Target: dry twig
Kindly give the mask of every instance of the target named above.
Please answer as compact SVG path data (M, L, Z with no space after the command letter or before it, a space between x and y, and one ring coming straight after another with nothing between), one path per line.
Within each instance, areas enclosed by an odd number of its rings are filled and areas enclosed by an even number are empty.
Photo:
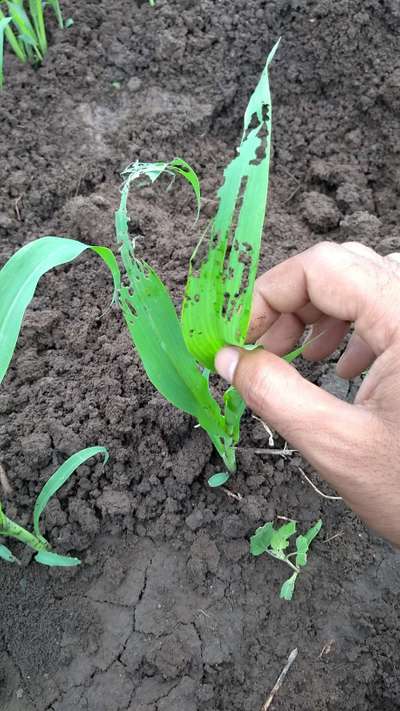
M317 494L326 499L331 500L342 500L342 497L336 496L327 495L320 491L306 474L302 468L298 466L297 468L305 479L314 490Z
M255 454L265 454L275 456L280 456L284 459L289 456L291 456L298 451L287 447L287 443L285 443L284 449L264 448L254 448L236 447L240 451L250 451Z
M269 435L269 439L268 443L270 447L274 447L274 439L273 434L270 428L269 427L262 419L255 415L252 415L253 419L254 419L261 423L264 429L268 434Z
M20 195L15 199L14 204L14 210L18 221L21 221L21 212L19 206L19 204L22 199L23 195Z
M344 535L344 531L341 531L333 535L322 541L322 543L326 543L330 542L339 537L343 535Z
M223 491L230 497L238 501L242 501L243 497L240 493L235 493L231 491L225 487L220 487L222 491Z
M8 480L6 473L2 465L0 463L0 483L4 491L4 492L7 496L12 494L12 487Z
M288 658L287 662L279 676L269 696L266 701L262 707L261 711L268 711L273 701L276 694L280 689L287 674L291 666L295 660L298 654L298 650L296 647L290 654Z

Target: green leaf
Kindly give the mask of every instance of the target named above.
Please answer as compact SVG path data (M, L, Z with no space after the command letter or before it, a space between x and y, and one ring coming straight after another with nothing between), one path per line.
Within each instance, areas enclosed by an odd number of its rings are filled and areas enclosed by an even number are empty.
M11 18L5 16L0 8L0 22L6 19L6 23L3 26L4 33L12 49L17 57L24 63L27 59L25 50L21 42L19 42L13 31L9 25ZM0 65L3 60L3 52L0 52ZM4 34L0 30L0 35Z
M308 340L300 346L291 352L282 357L286 362L290 363L300 356L309 345L323 336L323 332L314 337Z
M33 22L35 32L37 40L42 55L43 57L47 50L47 41L46 34L43 11L43 5L42 0L29 0L29 6L30 12Z
M275 551L281 551L286 549L289 545L289 538L295 533L296 529L296 521L290 521L279 528L273 531L271 542L271 548Z
M287 354L281 357L286 361L286 362L291 363L301 355L304 351L308 343L306 343Z
M118 291L120 287L121 281L121 277L119 268L118 263L114 254L109 248L102 246L91 245L89 248L94 252L99 255L110 271L113 279L114 287L114 292L112 302L117 302Z
M11 18L7 18L3 16L0 20L0 87L2 87L4 83L3 60L4 62L4 35L6 28L11 21Z
M57 19L58 24L60 28L63 28L64 23L63 22L63 18L59 3L59 0L47 0L47 5L48 5L52 8L55 15ZM66 21L70 23L71 24L66 23L66 27L72 26L70 25L73 24L73 19L71 23L71 18L68 18L70 19Z
M18 560L6 546L2 544L0 544L0 558L6 561L6 562L15 563L19 563L19 561Z
M169 164L168 168L172 170L178 174L182 176L189 182L192 187L195 194L197 206L197 218L199 217L201 201L201 192L199 179L196 173L187 162L180 158L176 158Z
M26 245L17 251L6 263L0 271L0 383L6 373L14 351L26 309L33 296L40 277L52 268L71 261L81 254L85 249L91 249L100 255L112 272L115 290L119 288L120 279L118 266L114 256L109 248L101 247L92 247L71 239L54 237L43 237Z
M199 213L201 196L199 179L195 172L187 162L180 158L176 158L169 162L162 162L142 163L137 161L128 166L123 172L122 175L124 182L121 193L121 204L116 216L118 222L116 226L119 234L119 240L122 241L123 225L128 222L127 205L127 199L132 182L142 177L147 177L153 184L164 172L174 177L179 174L191 185L195 194L197 206L197 214Z
M311 543L318 534L322 527L322 520L320 519L310 529L306 532L305 536L310 546Z
M289 579L284 582L281 588L280 593L280 598L288 601L292 600L293 595L296 581L297 579L298 573L295 572Z
M205 249L201 239L192 257L182 310L181 320L184 337L188 348L197 360L211 371L215 370L214 357L224 344L243 346L245 341L249 324L253 290L258 264L268 191L271 133L271 100L268 76L268 68L276 50L277 44L270 54L259 82L250 100L245 114L243 135L238 154L225 170L225 180L218 193L219 205Z
M309 544L305 536L301 535L296 540L296 553L297 551L296 560L296 567L304 567L307 563L307 555Z
M40 541L45 541L40 531L39 519L49 500L69 478L76 470L79 466L90 458L101 453L104 457L104 465L107 461L109 456L106 448L99 446L85 448L74 454L65 461L50 478L46 483L40 493L35 503L33 517L35 534Z
M197 418L200 424L206 431L222 436L224 435L224 422L218 405L210 394L207 381L198 368L196 362L187 349L183 339L179 321L173 304L167 290L155 272L146 264L137 260L127 263L128 255L122 254L130 281L130 288L122 287L120 293L120 304L131 336L150 381L165 398L175 406Z
M63 556L52 552L43 550L37 553L35 557L36 562L52 567L70 567L79 565L81 563L80 559L72 557L67 556Z
M274 531L272 522L268 522L261 527L257 528L256 532L250 539L250 551L253 556L258 556L267 551L271 543L272 537Z
M217 473L208 478L208 484L210 487L215 488L219 487L223 485L229 480L230 476L227 472L220 472L222 473Z
M322 526L322 520L319 520L316 524L307 531L305 535L299 536L296 540L296 567L304 567L307 563L307 554L311 543L318 534Z
M246 405L239 393L232 385L224 392L224 404L225 402L224 416L227 430L232 439L234 444L238 444L240 433L240 421L246 407Z
M7 0L7 4L9 12L21 38L24 42L34 47L39 61L43 58L41 53L37 35L33 26L22 4L20 4Z
M225 435L224 421L218 405L209 392L208 380L200 371L195 360L186 347L177 315L168 291L154 270L144 262L135 258L134 243L130 238L128 228L129 219L127 209L127 201L131 183L143 174L153 182L165 171L171 172L173 163L151 163L145 164L135 163L124 172L125 180L121 193L121 202L115 217L116 240L121 246L120 251L129 281L129 287L122 286L119 291L119 302L129 331L150 381L167 400L180 409L196 417L202 427L208 432L221 437Z

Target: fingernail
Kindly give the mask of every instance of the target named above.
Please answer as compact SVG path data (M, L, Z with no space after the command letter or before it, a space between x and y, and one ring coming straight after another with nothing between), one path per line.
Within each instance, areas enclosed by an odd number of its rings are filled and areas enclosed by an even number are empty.
M239 351L233 347L226 347L219 351L215 359L215 366L217 371L225 380L231 384L233 381L235 373L239 360Z

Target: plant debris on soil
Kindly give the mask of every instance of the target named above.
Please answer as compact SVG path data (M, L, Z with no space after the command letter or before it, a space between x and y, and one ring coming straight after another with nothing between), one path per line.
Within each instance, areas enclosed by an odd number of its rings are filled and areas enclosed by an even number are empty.
M57 466L76 450L96 444L110 448L110 463L87 462L51 503L45 517L45 534L60 552L78 554L84 563L78 570L48 570L25 558L26 566L1 565L0 708L6 711L260 711L294 647L299 654L271 707L276 711L393 711L400 708L399 554L371 534L341 502L321 498L298 472L300 465L315 482L315 475L297 454L283 458L253 451L268 448L268 434L249 412L244 418L238 472L230 485L235 497L208 487L206 481L221 465L205 433L161 398L149 383L118 314L103 316L113 291L109 274L87 255L76 262L43 277L25 320L17 351L0 393L1 495L7 514L27 526L36 494ZM34 69L5 54L6 84L1 96L0 264L23 243L42 235L67 235L91 244L111 246L121 170L132 160L169 160L178 155L189 161L203 180L202 224L186 230L195 213L189 187L145 188L131 197L131 229L143 254L168 284L178 305L182 296L188 261L202 226L214 213L219 176L239 141L244 107L272 46L280 35L283 39L270 74L275 112L270 200L261 263L263 269L321 240L359 240L385 254L399 249L400 142L400 6L397 0L247 0L159 0L154 8L144 1L64 0L63 13L75 22L63 32L50 22L49 51L42 66ZM249 536L264 522L280 516L296 519L305 529L321 517L325 525L291 603L278 599L283 568L265 555L255 560L249 553ZM334 376L334 356L330 362L300 365L305 375L342 398L352 399L359 383L345 383Z

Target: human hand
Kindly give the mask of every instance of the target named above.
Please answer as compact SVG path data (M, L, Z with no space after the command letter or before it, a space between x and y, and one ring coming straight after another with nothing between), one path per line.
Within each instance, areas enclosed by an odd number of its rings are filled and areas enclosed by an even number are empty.
M221 376L238 389L248 406L305 456L313 466L369 525L397 546L400 542L400 253L382 257L360 243L337 244L325 242L283 262L260 277L255 286L249 341L261 343L266 348L249 351L227 346L216 355L216 367ZM291 350L308 324L313 324L312 338L324 334L306 348L303 357L316 361L332 353L354 323L354 332L336 367L339 376L351 379L370 367L353 404L343 402L306 380L279 356Z

